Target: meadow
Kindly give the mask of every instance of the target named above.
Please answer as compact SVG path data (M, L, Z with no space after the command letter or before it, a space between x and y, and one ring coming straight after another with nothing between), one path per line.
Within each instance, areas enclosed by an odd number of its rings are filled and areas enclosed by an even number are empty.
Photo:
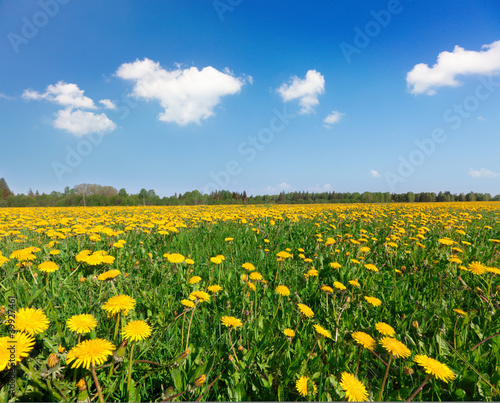
M500 202L457 203L150 207L0 208L0 260L2 301L0 311L0 401L7 401L331 401L350 400L492 401L500 399L500 268Z

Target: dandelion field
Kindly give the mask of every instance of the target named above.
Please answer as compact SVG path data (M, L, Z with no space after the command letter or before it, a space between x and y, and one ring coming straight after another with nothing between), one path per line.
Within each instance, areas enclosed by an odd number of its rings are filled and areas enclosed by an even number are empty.
M493 401L500 399L500 244L500 204L495 202L460 203L155 207L35 208L0 209L1 326L0 331L0 401L298 401L417 400Z

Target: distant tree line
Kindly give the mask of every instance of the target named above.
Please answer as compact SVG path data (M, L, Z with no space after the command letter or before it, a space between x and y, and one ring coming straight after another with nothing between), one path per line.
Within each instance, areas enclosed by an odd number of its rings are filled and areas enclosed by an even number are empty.
M0 207L21 207L106 206L130 206L145 205L149 206L202 205L248 204L267 204L360 203L429 202L478 201L500 201L500 194L493 197L488 193L479 193L471 192L467 193L453 194L448 191L438 193L430 192L412 193L366 192L362 193L336 192L282 192L276 195L267 195L247 196L246 192L215 191L209 194L202 194L198 190L161 198L152 189L148 190L143 188L138 194L130 194L123 188L119 190L111 186L103 186L95 184L79 184L72 188L66 187L64 192L53 191L49 194L34 192L30 189L27 194L14 194L9 188L4 178L0 178Z

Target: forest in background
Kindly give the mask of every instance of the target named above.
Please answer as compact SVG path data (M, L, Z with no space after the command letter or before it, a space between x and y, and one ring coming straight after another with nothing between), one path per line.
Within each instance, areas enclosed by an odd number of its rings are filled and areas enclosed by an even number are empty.
M500 201L500 194L493 196L488 193L479 193L471 192L467 193L453 194L448 191L440 192L402 193L376 192L305 192L297 191L285 193L284 191L276 195L247 195L245 191L241 193L226 190L214 191L209 194L203 194L197 190L163 197L158 196L153 189L147 190L143 187L138 194L129 194L125 188L118 190L111 186L104 186L96 184L80 184L71 188L67 186L63 192L54 191L49 194L34 192L30 189L27 194L14 194L8 186L4 178L0 178L0 207L54 207L77 206L127 206L142 205L153 206L243 204L274 204L347 203L438 202L469 201Z

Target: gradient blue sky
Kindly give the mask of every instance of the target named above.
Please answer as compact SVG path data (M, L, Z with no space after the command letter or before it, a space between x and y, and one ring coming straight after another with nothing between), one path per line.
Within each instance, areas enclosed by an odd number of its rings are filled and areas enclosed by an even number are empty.
M256 194L277 194L280 190L359 192L367 191L396 192L444 191L500 193L500 9L499 1L251 1L247 0L185 1L97 1L57 0L23 1L3 0L0 5L0 172L14 192L62 190L80 183L98 183L137 193L141 188L154 189L161 197L196 189L207 192L217 188ZM110 100L117 109L108 109L100 100Z

